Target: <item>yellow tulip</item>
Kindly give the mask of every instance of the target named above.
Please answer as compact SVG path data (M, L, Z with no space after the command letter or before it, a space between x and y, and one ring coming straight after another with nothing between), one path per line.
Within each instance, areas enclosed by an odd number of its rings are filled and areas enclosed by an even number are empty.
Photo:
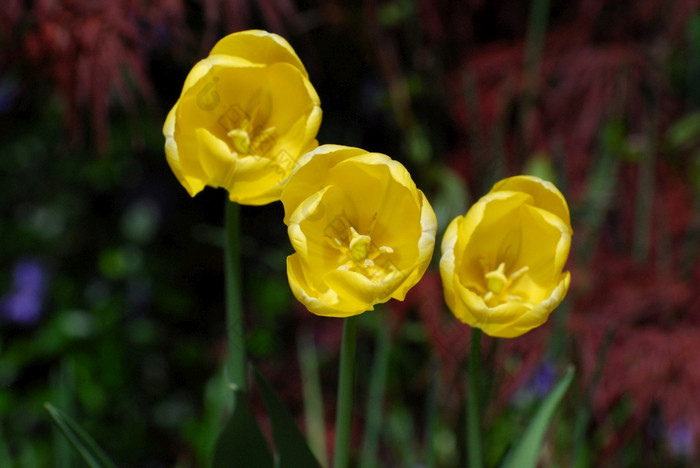
M277 35L262 31L253 30L235 33L225 37L216 44L208 57L197 63L186 78L181 95L167 117L163 128L167 160L175 175L192 197L206 186L226 188L231 200L242 204L259 205L278 200L285 181L296 165L299 157L319 145L315 139L321 120L320 102L303 65L287 41Z
M408 172L401 164L385 155L337 145L323 145L303 157L280 197L285 209L285 222L295 253L287 258L288 279L295 297L315 315L345 317L359 314L393 298L403 300L408 290L418 282L427 268L433 253L437 223L435 213L422 192L417 189Z
M544 323L552 311L564 298L570 283L570 272L562 272L568 257L572 232L569 210L565 199L553 184L533 176L516 176L500 181L463 216L459 216L450 223L443 237L440 270L447 305L459 320L494 337L517 337Z

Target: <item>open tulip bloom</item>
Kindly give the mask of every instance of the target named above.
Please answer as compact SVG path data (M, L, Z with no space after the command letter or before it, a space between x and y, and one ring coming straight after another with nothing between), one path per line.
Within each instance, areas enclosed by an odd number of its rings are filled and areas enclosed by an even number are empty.
M382 154L367 152L361 149L335 145L323 145L303 157L298 168L290 177L281 196L289 236L295 252L287 258L288 281L294 295L311 312L318 315L347 318L344 323L339 374L334 461L335 468L347 468L350 461L350 431L352 415L352 395L357 315L393 298L403 300L406 294L421 278L429 265L433 253L437 226L436 215L423 193L417 189L407 170L399 163Z
M440 270L447 305L459 320L494 337L517 337L544 323L552 311L564 298L570 284L570 273L562 271L569 253L572 231L568 206L563 196L552 183L531 176L516 176L500 181L463 216L456 217L448 227L443 238Z
M253 30L231 34L220 40L214 47L209 56L196 64L187 77L180 97L168 115L163 130L168 163L178 179L192 197L206 186L222 187L228 190L231 201L251 205L260 205L279 200L284 182L296 165L299 157L317 146L316 136L321 120L320 102L303 65L287 41L277 35L263 31Z
M323 145L305 156L287 184L281 197L285 210L285 221L295 253L288 258L287 268L290 285L296 298L317 315L346 317L359 314L393 298L403 300L409 289L417 283L427 268L433 253L437 223L435 213L422 192L417 189L408 172L401 164L385 155L344 146Z

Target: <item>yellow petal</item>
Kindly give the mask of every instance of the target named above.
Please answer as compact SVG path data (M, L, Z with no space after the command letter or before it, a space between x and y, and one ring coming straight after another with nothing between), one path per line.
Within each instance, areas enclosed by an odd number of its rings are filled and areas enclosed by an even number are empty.
M217 42L210 54L228 55L243 58L251 62L268 65L279 62L289 63L299 70L304 76L308 75L302 63L293 49L285 39L276 34L260 30L248 30L230 34Z
M454 306L456 307L452 311L459 320L472 326L481 328L480 324L487 322L488 307L482 298L473 291L460 283L456 276L452 281L452 285L456 296Z
M282 189L277 186L280 182L281 178L270 166L270 160L266 158L257 156L238 157L236 164L235 171L225 188L229 191L229 198L233 201L243 204L250 205L262 205L279 199L279 195Z
M236 164L235 159L226 143L217 138L210 132L203 128L197 128L196 133L197 139L199 143L199 160L205 172L210 185L217 187L225 186L227 180L233 172Z
M185 79L181 96L190 90L193 86L207 84L206 92L211 92L219 82L218 71L228 68L237 69L244 69L248 68L259 69L263 69L264 65L253 63L240 57L230 56L209 56L196 63ZM216 99L211 95L203 95L199 97L201 102L208 104L214 101L206 101L205 98L210 97Z
M289 218L301 202L317 191L327 185L327 180L319 175L326 174L337 162L367 152L361 149L337 145L321 145L314 150L306 154L298 160L292 177L290 177L282 192L281 197L285 213L284 223L289 225Z
M163 130L164 136L166 137L165 146L166 159L176 177L183 187L188 191L189 195L193 197L203 189L205 184L200 178L192 177L183 169L177 144L174 138L175 123L177 108L177 103L169 113L166 119Z
M522 226L517 215L521 206L531 200L530 196L524 193L508 192L494 192L483 197L469 210L460 226L458 234L459 239L455 251L457 273L462 283L466 285L483 283L484 265L490 270L495 269L501 262L512 263L518 258Z
M551 182L543 180L534 176L520 175L504 179L494 185L489 194L498 191L506 191L523 192L532 196L534 200L534 205L549 211L563 220L571 231L570 215L568 205L565 199L559 190Z
M510 338L519 336L545 323L554 309L559 305L564 298L569 287L570 281L570 275L567 271L551 292L548 298L535 305L532 309L522 314L513 323L494 332L491 336L496 336Z
M448 225L443 236L441 247L441 256L439 264L439 269L442 281L444 294L447 305L455 314L457 293L454 289L454 282L456 278L455 269L455 247L458 240L458 233L460 224L464 218L463 216L457 216Z
M372 310L374 304L381 303L388 301L397 283L401 281L401 276L397 274L391 274L383 277L381 281L377 282L371 280L362 274L354 271L336 270L330 270L326 275L324 279L325 283L338 294L339 301L348 301L355 304L365 304L359 313L365 310Z
M287 270L289 283L294 295L308 310L316 315L334 317L346 317L359 314L365 311L374 309L373 307L364 303L354 301L349 297L341 300L336 292L329 288L322 291L313 286L305 272L301 258L298 254L293 254L287 258Z
M527 265L529 269L527 275L541 286L553 284L560 275L568 256L571 239L569 228L561 219L550 212L526 204L520 211L520 221L523 225L522 234L522 247L515 267Z
M291 218L288 229L290 240L295 251L299 253L307 262L317 276L323 276L328 269L334 269L339 265L340 257L340 251L332 246L328 227L333 221L336 212L326 211L326 206L332 207L337 206L337 202L342 199L342 193L335 186L328 186L312 195L300 205Z
M421 279L428 267L433 256L437 226L437 219L435 213L424 194L419 191L422 200L421 217L421 235L418 241L418 258L415 265L403 282L392 295L392 297L399 300L403 300L410 289Z
M528 316L532 308L530 304L515 302L508 302L489 309L488 314L488 321L481 326L483 331L490 336L505 338L512 338L520 335L526 331L542 324L544 322L534 323L530 326L522 326L523 318Z
M372 235L378 245L390 245L403 255L398 255L393 259L402 270L409 264L414 262L418 252L418 240L421 234L420 215L421 206L415 185L410 189L393 178L388 163L388 157L374 153L368 153L344 160L329 169L327 177L329 182L339 187L346 193L353 210L361 214L356 221L358 230L365 231L369 229L370 224L374 224Z
M562 275L560 280L554 288L548 298L540 303L533 309L533 313L540 317L542 317L546 320L549 315L561 302L567 294L570 284L570 272L564 272Z

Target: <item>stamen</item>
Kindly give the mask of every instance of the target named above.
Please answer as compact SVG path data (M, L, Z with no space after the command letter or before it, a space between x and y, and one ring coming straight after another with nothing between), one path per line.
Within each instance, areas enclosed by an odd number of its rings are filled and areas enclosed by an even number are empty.
M524 298L510 291L511 285L528 272L529 267L525 266L515 271L508 276L505 273L505 262L501 262L496 269L485 274L486 284L486 291L483 297L485 302L493 306L506 301L512 301L523 302Z
M235 129L228 132L227 135L232 139L234 148L238 154L246 155L250 154L250 149L251 143L250 138L247 132L243 130L239 129Z
M529 270L529 266L525 266L521 268L510 274L509 281L512 285L512 283L523 275Z
M349 247L352 257L355 261L359 262L365 259L367 255L371 241L370 236L366 235L361 235L350 225L351 235L351 239L349 243Z
M342 252L344 259L337 269L341 271L352 271L360 273L375 282L383 280L387 275L387 268L386 264L390 265L390 262L384 262L385 266L376 263L376 259L382 254L395 252L391 247L383 246L378 247L372 243L372 237L368 234L360 234L348 221L343 215L340 221L332 225L332 229L326 229L326 238L330 245ZM370 224L370 230L374 225L375 216ZM330 235L328 231L333 231Z
M260 154L265 152L268 148L262 148L272 142L274 133L276 131L276 127L272 126L274 127L269 127L264 130L256 135L253 139L250 146L254 152Z

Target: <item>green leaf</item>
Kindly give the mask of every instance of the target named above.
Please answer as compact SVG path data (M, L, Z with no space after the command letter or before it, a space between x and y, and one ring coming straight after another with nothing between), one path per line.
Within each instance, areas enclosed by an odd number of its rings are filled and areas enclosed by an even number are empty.
M550 394L544 399L522 437L508 453L500 468L535 468L539 457L542 443L544 436L555 413L574 376L574 370L571 366L565 375Z
M92 438L70 417L47 402L44 405L58 427L91 468L116 468L116 466L108 457Z
M675 151L692 149L700 140L700 112L696 112L685 116L677 120L670 126L665 135L665 143L670 151Z
M261 392L271 425L278 459L277 468L295 468L299 467L310 468L320 468L320 464L312 453L304 436L301 432L293 418L277 394L269 383L258 370L253 370Z
M315 456L325 465L329 462L326 447L326 433L320 372L319 358L311 332L305 331L300 334L298 339L299 359L304 404L306 432L310 447Z
M219 438L215 448L213 468L228 468L237 467L246 468L250 467L273 468L273 459L264 437L260 429L244 392L237 388L234 392L234 411Z

